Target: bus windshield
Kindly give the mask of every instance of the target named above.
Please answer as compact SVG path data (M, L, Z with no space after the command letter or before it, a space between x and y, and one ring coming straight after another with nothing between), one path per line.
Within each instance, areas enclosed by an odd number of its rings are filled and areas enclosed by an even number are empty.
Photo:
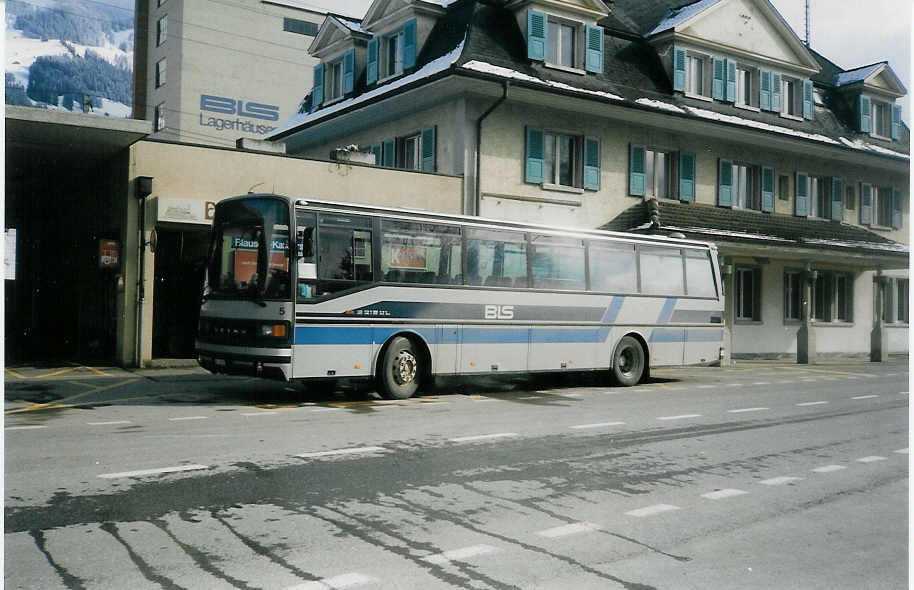
M251 198L224 203L217 208L207 286L206 297L242 297L259 301L263 299L286 300L291 298L289 235L289 206L281 200L265 198Z

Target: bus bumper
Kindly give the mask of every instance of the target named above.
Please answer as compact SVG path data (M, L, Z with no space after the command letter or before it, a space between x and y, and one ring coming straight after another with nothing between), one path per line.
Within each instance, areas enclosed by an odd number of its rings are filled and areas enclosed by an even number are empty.
M237 375L250 376L285 381L290 381L292 374L291 360L292 354L291 348L282 349L235 347L202 343L198 342L196 348L196 352L198 364L205 369L215 374Z

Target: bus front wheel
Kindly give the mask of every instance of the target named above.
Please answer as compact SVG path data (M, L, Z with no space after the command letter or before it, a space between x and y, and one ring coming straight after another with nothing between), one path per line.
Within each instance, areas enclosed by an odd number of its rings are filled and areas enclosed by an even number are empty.
M388 399L405 399L410 397L418 390L422 375L421 356L411 341L407 338L401 336L392 339L383 356L378 375L378 385L381 395Z
M645 353L640 343L634 338L630 336L624 336L617 345L613 357L612 373L615 380L621 386L632 386L638 383L644 374L645 364Z

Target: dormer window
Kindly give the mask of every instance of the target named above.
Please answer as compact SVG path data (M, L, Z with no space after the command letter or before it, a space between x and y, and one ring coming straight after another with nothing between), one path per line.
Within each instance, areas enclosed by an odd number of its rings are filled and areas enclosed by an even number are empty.
M759 105L758 76L758 69L740 64L735 65L736 77L736 91L734 101L737 106L757 109Z
M325 82L326 88L326 101L331 101L343 95L342 84L343 79L342 70L342 59L331 63L326 66Z
M383 78L397 75L403 73L403 49L404 35L401 29L392 35L382 38L382 47L381 51L383 56L381 77Z
M401 75L405 71L416 66L417 48L417 19L410 19L399 28L372 38L367 42L366 84L373 84L383 79Z
M603 73L603 28L583 22L560 17L533 10L527 10L527 55L530 60L543 62L548 66L571 69L582 74L586 72Z
M550 18L548 22L548 50L545 62L571 68L577 67L576 60L576 40L577 26Z
M882 101L872 100L872 134L878 136L885 138L889 138L891 131L891 112L890 105Z
M711 84L710 82L711 72L709 65L710 60L707 56L691 52L687 54L687 78L686 93L691 94L696 96L709 97Z
M797 117L801 117L803 113L802 94L800 80L784 76L781 81L782 107L780 114Z

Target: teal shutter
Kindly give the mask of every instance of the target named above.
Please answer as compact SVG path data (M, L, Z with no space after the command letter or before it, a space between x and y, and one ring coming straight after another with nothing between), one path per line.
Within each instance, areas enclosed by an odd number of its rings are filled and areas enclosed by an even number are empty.
M726 95L726 100L730 102L736 102L736 62L728 59L726 62L727 72Z
M843 179L836 177L832 177L831 182L831 220L840 221L843 219L843 201L844 194L843 183Z
M872 225L872 185L864 183L861 183L860 188L860 223L864 225Z
M858 113L859 131L865 133L871 133L871 103L870 98L862 95L858 96Z
M732 187L733 183L732 174L732 161L719 159L719 173L718 206L732 207Z
M761 110L771 110L772 107L771 102L771 71L760 70L759 106Z
M686 55L684 49L674 47L673 52L673 87L674 91L685 91L686 81Z
M351 49L344 53L343 64L343 77L342 90L344 94L352 93L354 85L354 49Z
M691 202L695 200L695 191L696 169L695 154L687 152L680 152L679 157L679 200L686 202Z
M529 60L544 61L545 59L547 39L547 23L545 14L528 8L527 15L527 51Z
M795 216L807 217L809 213L808 179L807 175L798 172L796 176Z
M809 120L814 119L814 98L813 83L809 80L803 80L803 118Z
M382 165L386 167L392 168L396 166L396 141L393 139L387 139L383 141L382 154Z
M526 127L526 147L525 170L525 182L540 184L544 182L544 131L540 128Z
M324 64L317 64L313 69L313 79L312 102L311 101L312 108L312 112L318 109L323 100Z
M770 213L774 211L775 195L774 197L775 183L775 176L773 167L761 167L761 211Z
M629 194L636 196L645 196L645 151L644 147L632 145L630 149L629 184Z
M367 48L366 83L370 85L376 83L378 78L378 40L375 36L368 41Z
M600 146L600 140L594 137L584 137L584 144L583 189L596 191L600 190L601 184L601 180L600 165L601 161Z
M436 127L431 127L423 128L421 132L421 170L428 172L436 172Z
M603 73L603 63L604 59L603 54L604 36L602 26L586 26L586 48L585 67L586 71L594 73Z
M416 66L417 46L417 22L415 18L405 22L403 26L403 69L405 70Z
M779 113L782 109L781 77L781 75L773 72L771 82L772 82L771 93L771 111Z
M712 98L716 100L724 100L726 89L726 65L724 59L714 57L712 60L712 69L713 73L712 80Z
M899 229L903 226L902 211L902 198L900 189L896 188L892 188L892 228Z
M374 157L374 165L382 165L382 148L380 143L370 145L370 152Z
M893 104L892 107L891 135L891 139L896 140L900 139L900 133L902 113L902 109L901 105Z

